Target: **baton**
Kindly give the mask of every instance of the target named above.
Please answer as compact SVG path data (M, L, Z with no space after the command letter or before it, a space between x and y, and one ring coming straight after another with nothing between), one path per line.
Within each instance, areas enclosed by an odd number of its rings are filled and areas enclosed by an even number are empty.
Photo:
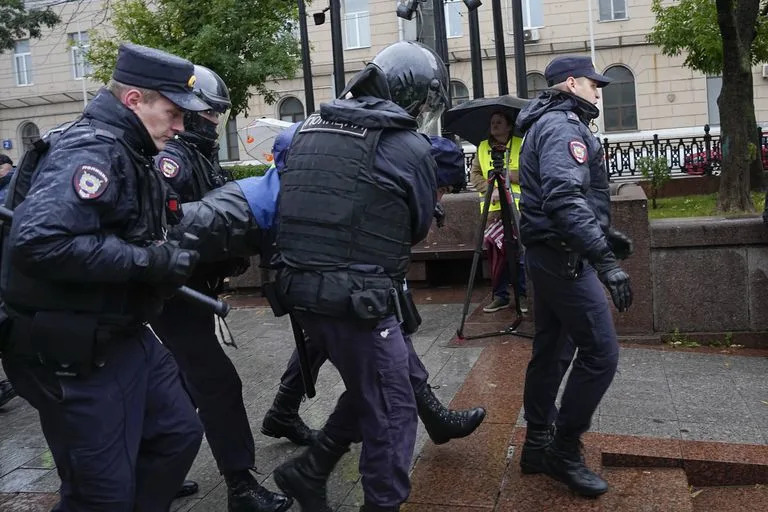
M226 302L212 298L204 294L186 286L180 286L177 292L180 296L187 300L200 303L213 311L219 317L224 318L229 314L230 306ZM0 206L0 219L7 221L13 221L13 211L4 206Z

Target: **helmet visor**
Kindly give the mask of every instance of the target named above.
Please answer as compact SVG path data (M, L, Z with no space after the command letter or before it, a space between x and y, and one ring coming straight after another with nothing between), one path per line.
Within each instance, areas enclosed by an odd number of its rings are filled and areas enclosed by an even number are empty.
M424 133L436 133L437 124L447 106L447 95L445 90L438 80L433 80L430 85L427 97L419 112L416 117L419 132Z
M198 113L200 116L207 120L212 124L215 124L216 138L217 141L221 140L222 136L226 133L227 125L231 110L228 109L221 113L213 109Z

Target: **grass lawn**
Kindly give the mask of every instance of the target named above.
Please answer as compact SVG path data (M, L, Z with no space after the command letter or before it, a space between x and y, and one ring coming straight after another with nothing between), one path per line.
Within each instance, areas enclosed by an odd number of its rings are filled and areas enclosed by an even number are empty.
M651 199L648 200L649 219L658 219L680 217L688 217L711 216L715 215L715 210L717 198L717 193L706 195L695 195L665 198L661 198L657 199L657 208L653 210ZM756 213L752 214L734 215L735 216L749 216L758 215L762 213L764 206L765 192L752 192L752 199L755 207Z

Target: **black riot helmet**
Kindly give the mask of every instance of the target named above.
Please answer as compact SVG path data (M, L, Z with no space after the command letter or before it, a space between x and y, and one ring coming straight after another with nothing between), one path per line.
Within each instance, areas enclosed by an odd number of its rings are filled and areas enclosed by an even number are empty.
M202 112L186 112L184 120L185 131L194 133L211 143L215 143L226 128L231 106L229 91L226 85L220 76L212 70L204 66L194 65L194 72L195 81L193 87L193 93L210 106L209 110ZM217 119L217 124L210 119Z
M448 103L447 87L449 86L449 78L446 66L436 52L421 43L413 41L401 41L386 47L375 56L372 62L385 73L391 100L417 119L421 131L424 131L441 116Z

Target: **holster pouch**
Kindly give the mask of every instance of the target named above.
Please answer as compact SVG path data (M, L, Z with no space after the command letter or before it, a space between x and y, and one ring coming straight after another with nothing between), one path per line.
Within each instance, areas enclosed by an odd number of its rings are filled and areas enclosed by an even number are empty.
M559 242L555 240L548 240L545 244L556 250L562 262L562 269L563 277L569 280L574 280L580 276L583 270L584 260L579 252L574 251L563 242Z
M30 343L33 350L39 354L42 362L53 370L56 375L69 377L90 375L94 365L94 351L97 339L98 319L96 315L75 314L70 312L42 311L34 314L30 335Z
M408 335L415 333L418 329L422 321L415 304L411 293L409 289L399 290L398 296L402 318L402 330Z

